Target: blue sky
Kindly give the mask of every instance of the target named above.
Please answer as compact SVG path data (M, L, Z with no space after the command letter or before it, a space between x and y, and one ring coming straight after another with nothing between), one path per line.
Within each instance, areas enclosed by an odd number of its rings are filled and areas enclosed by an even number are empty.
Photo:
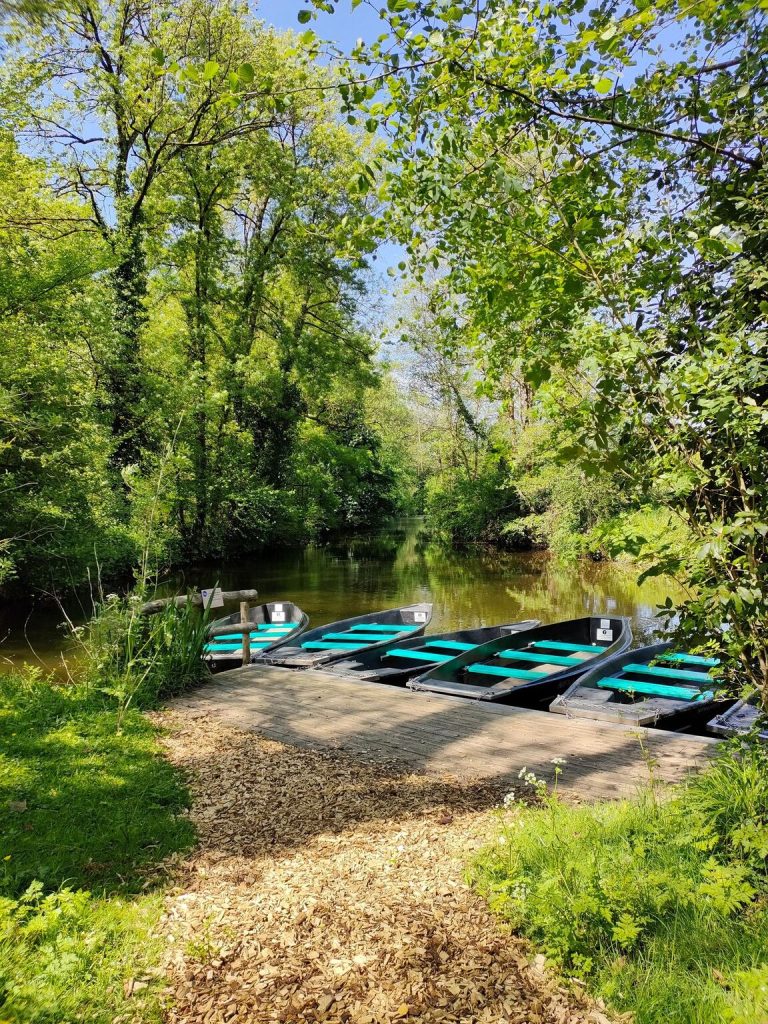
M345 50L351 48L359 36L369 42L383 31L383 24L378 16L378 12L366 3L362 3L356 10L352 11L350 0L339 0L338 9L334 15L321 14L307 26L300 26L297 19L298 12L303 9L309 9L312 5L306 0L259 0L254 6L257 16L281 29L303 30L310 26L322 38L332 40Z

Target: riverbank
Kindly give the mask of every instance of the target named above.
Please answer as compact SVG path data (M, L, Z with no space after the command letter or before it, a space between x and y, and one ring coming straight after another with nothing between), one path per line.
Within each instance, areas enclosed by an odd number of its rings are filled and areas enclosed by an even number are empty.
M225 1021L351 1021L374 1024L410 1018L427 1022L568 1021L574 1024L605 1024L606 1018L583 997L565 992L529 959L529 948L498 922L462 877L467 852L486 843L502 793L498 785L414 774L401 765L327 750L308 753L192 714L123 712L120 721L98 693L51 687L45 680L4 677L0 682L0 840L0 1020L29 1024L76 1020L84 1024L221 1024Z
M768 916L765 900L766 752L721 763L669 800L660 798L664 766L647 759L655 787L628 802L572 806L546 795L530 772L471 774L464 762L421 770L388 753L371 728L339 750L339 739L295 745L254 733L255 719L231 724L188 695L168 710L140 714L91 689L52 687L45 679L0 679L0 1020L31 1024L73 1019L85 1024L269 1024L318 1021L381 1024L409 1020L437 1024L610 1024L632 1010L636 1024L761 1024L766 1015ZM547 763L562 791L562 773L584 774L577 757L565 765ZM571 980L559 983L543 954ZM308 717L325 716L315 701ZM535 806L517 810L526 794Z
M192 848L195 833L186 816L188 797L182 775L163 757L156 728L134 709L123 713L118 731L118 713L102 694L79 687L54 687L42 678L0 675L0 1020L21 1024L80 1021L86 1024L113 1024L117 1021L151 1024L162 1019L162 990L157 969L164 944L157 930L162 908L162 895L174 857Z

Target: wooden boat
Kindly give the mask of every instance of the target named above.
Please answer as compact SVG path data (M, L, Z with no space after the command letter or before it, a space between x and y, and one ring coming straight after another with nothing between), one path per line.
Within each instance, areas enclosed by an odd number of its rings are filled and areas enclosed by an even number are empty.
M471 650L491 640L539 626L541 620L526 620L515 623L470 629L390 641L373 649L364 649L354 656L333 663L328 670L334 673L355 678L397 685L402 685L414 675L423 673L425 669L453 659L459 653Z
M421 603L345 619L319 627L302 635L300 644L283 645L277 650L263 652L258 659L262 663L301 669L307 669L326 665L349 656L351 651L375 650L393 641L397 642L422 634L431 620L432 604Z
M719 663L717 659L677 651L670 642L662 642L626 652L606 660L590 669L550 705L550 711L571 716L625 723L641 726L652 725L691 714L715 698L717 683L712 673Z
M632 636L628 619L613 617L586 617L542 626L519 633L499 637L479 647L463 653L408 682L410 688L492 701L504 699L520 700L524 703L537 702L560 693L591 664L623 651L629 646Z
M726 710L711 720L708 724L708 729L718 735L729 737L743 735L757 735L761 740L768 741L768 715L760 709L758 697L755 693L744 700L739 700Z
M251 663L263 652L273 650L296 639L308 627L309 617L292 602L272 602L253 606L249 611L249 626ZM242 637L246 628L241 622L239 612L216 620L208 627L204 658L212 669L229 669L242 665Z

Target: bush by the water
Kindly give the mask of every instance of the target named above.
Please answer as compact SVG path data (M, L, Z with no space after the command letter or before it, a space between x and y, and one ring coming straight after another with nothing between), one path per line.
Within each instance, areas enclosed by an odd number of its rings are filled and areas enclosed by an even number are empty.
M148 595L144 587L125 597L110 594L96 606L92 617L87 624L74 630L74 637L82 652L85 685L112 699L121 712L133 706L151 706L158 700L176 695L207 676L208 672L202 657L209 617L208 610L200 611L189 602L179 607L169 603L161 612L150 615L142 613L142 606Z
M193 829L183 813L189 801L183 781L162 755L153 725L135 710L122 708L94 687L58 686L34 673L0 677L0 1019L35 1024L58 1024L68 1021L108 1024L117 1018L149 1024L161 1017L157 987L151 983L153 964L157 962L159 940L153 936L161 910L160 896L152 894L153 883L163 878L159 867L165 858L192 845ZM131 979L143 979L130 1000L125 999L124 985Z
M475 865L474 879L495 910L507 917L515 928L532 938L566 975L580 977L617 1010L634 1012L637 1024L759 1024L768 1018L768 901L766 892L768 845L768 751L762 746L748 746L723 753L710 768L668 797L659 795L652 786L634 800L583 807L566 806L554 796L544 796L543 805L529 808L509 799L498 844L483 853Z

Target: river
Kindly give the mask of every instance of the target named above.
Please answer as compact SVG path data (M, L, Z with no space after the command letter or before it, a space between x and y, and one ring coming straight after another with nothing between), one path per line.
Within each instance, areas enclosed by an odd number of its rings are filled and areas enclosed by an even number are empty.
M208 587L217 582L225 589L257 588L263 601L291 599L307 612L313 626L352 615L420 601L433 601L432 632L534 618L547 622L593 614L610 613L630 616L637 643L657 631L656 608L669 596L680 597L674 582L655 577L638 587L636 568L615 563L582 561L563 564L544 552L502 553L480 549L452 549L431 540L423 531L421 519L400 520L383 528L297 549L274 550L227 564L193 566L162 588L167 594L186 587ZM0 609L0 658L5 669L25 663L40 665L44 671L63 671L61 658L67 647L62 611L49 604L27 602ZM76 623L87 615L87 600L67 603L67 612Z

